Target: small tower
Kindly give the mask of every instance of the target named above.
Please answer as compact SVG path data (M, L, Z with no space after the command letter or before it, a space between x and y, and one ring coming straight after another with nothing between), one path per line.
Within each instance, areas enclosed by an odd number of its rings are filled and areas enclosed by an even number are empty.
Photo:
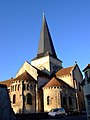
M43 15L42 26L40 36L39 44L38 48L38 52L36 58L34 58L31 62L32 65L41 70L49 74L50 75L54 74L56 72L60 69L62 68L62 61L58 59L55 51L51 36L49 30L46 19L44 13Z

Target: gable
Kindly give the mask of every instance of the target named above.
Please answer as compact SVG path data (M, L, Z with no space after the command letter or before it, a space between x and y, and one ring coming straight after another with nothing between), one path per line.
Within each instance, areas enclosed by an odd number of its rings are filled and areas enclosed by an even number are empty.
M30 63L26 61L25 63L24 61L24 63L18 71L16 75L16 77L17 77L26 71L32 76L33 76L34 79L37 80L37 71Z
M90 69L90 64L89 64L84 68L83 72L87 70L88 69Z
M63 68L56 73L57 78L59 76L61 76L70 74L73 68L73 66L67 68Z
M16 80L20 80L18 81L23 80L30 80L34 81L34 79L25 69L25 72L20 75L16 78L13 79Z
M81 83L83 79L83 77L80 69L78 65L76 64L74 67L73 71L72 71L74 79Z
M59 79L55 77L53 77L44 87L44 88L47 87L58 87L62 86L70 88L73 88L61 79Z

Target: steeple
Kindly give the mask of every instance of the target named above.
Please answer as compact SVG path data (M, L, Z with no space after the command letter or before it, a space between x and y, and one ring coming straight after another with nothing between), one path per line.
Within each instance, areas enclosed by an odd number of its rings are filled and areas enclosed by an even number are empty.
M42 26L41 30L39 43L38 50L37 57L42 57L46 55L47 53L51 55L56 58L57 58L57 57L53 44L52 40L48 27L46 19L44 13L43 15Z
M56 72L60 69L62 68L62 61L58 59L54 48L51 36L49 30L46 19L44 13L43 15L42 26L41 30L39 43L37 56L31 61L31 65L35 67L36 68L37 68L42 71L49 75L55 74L55 72Z

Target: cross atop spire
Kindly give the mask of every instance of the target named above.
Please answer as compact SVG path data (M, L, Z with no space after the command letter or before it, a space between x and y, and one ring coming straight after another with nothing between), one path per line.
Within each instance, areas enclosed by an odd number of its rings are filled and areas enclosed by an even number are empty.
M40 56L42 57L48 53L54 57L57 58L57 57L53 44L50 33L48 27L44 13L43 14L42 26L41 30L39 43L38 50L37 57L41 57Z

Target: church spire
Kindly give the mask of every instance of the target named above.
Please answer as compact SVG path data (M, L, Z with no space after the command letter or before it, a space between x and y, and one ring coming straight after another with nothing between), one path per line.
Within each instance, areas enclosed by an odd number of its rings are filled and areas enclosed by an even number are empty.
M57 57L53 44L50 33L48 27L44 13L43 14L42 26L41 30L39 43L38 50L37 57L41 57L39 56L43 57L43 56L47 54L45 53L48 53L54 57L57 58Z

